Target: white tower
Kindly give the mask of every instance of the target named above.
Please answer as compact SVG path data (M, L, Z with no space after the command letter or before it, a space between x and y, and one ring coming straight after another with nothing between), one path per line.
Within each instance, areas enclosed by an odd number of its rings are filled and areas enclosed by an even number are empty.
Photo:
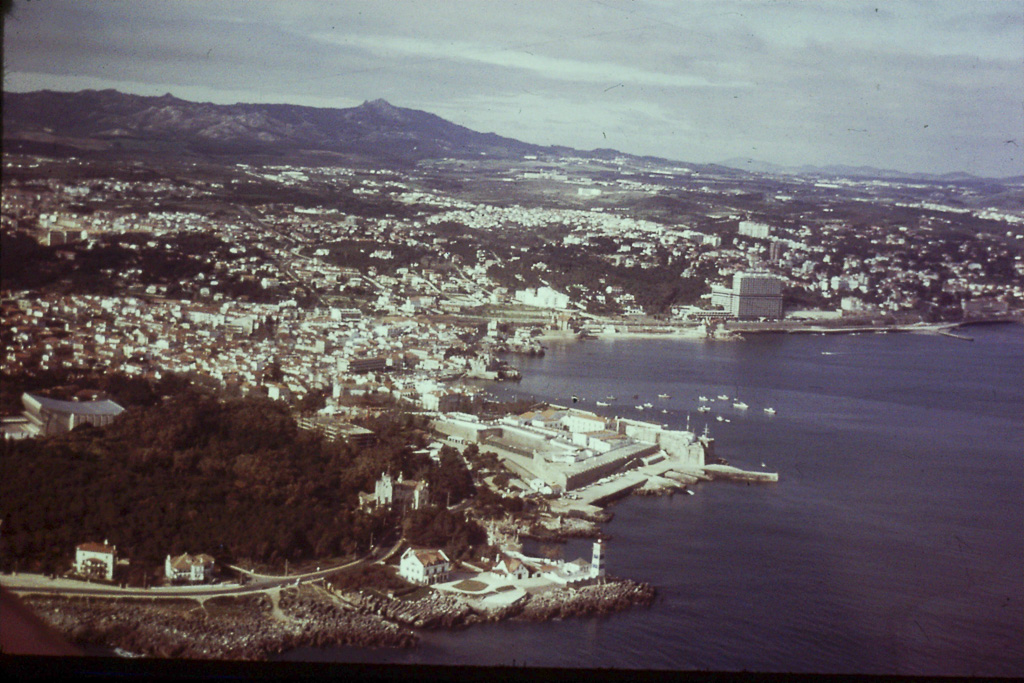
M383 474L380 480L376 483L375 490L375 500L377 506L381 506L390 505L393 500L393 488L391 474Z
M593 553L590 574L592 578L599 578L605 576L605 559L603 541L599 540L593 544Z

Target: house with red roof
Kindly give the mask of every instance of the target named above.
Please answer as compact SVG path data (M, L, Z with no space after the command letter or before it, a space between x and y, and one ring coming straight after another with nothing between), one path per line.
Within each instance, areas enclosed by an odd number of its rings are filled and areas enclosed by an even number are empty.
M399 566L399 575L409 582L424 585L430 585L447 581L451 570L451 561L442 549L417 549L409 548L402 555Z
M491 571L495 574L508 576L511 579L518 579L520 580L529 578L532 573L530 567L519 558L501 554L498 557L495 565Z
M74 569L77 573L90 578L101 578L109 580L113 579L114 569L116 562L116 546L110 545L105 539L103 543L89 542L79 544L76 548L76 556Z

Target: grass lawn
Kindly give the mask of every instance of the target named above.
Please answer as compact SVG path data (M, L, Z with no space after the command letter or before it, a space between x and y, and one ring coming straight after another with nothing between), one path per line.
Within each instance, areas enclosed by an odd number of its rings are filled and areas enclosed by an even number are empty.
M454 588L465 591L477 592L488 588L487 584L483 583L483 582L471 579L467 579L453 585Z

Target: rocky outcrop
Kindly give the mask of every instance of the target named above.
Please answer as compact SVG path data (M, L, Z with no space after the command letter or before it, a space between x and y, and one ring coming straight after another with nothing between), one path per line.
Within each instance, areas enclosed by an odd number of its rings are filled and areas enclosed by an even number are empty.
M345 594L344 599L361 612L371 614L417 628L431 629L438 628L453 628L465 625L473 610L465 603L450 595L434 591L419 600L405 600L401 598L386 598L375 593L359 591Z
M516 602L489 609L482 602L434 591L419 599L388 598L371 591L353 591L336 595L316 586L282 589L276 612L266 595L208 598L201 604L193 600L65 598L37 596L24 597L26 604L70 640L81 645L95 644L148 656L193 659L258 660L300 646L326 647L338 645L404 647L416 646L419 638L412 629L451 629L512 618L534 621L609 614L652 602L656 592L649 584L610 578L601 583L574 588L559 588L537 595L525 594Z
M517 617L533 621L544 621L572 617L605 615L625 610L637 605L647 606L653 602L657 591L649 584L636 582L629 580L616 580L577 588L562 588L531 597Z
M262 660L271 654L302 646L346 645L408 647L416 645L418 638L413 632L385 619L342 608L310 589L298 597L292 592L282 593L281 608L287 618L283 620L273 618L269 599L263 596L208 599L203 606L193 601L88 600L77 598L28 597L24 600L33 610L72 641L83 645L98 644L148 656L197 659Z

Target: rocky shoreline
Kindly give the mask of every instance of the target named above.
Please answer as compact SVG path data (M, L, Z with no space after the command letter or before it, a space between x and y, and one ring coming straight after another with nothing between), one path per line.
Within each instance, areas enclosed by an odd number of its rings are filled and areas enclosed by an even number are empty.
M22 598L29 607L71 641L82 646L97 645L149 657L246 661L261 660L297 647L359 646L364 647L415 647L420 639L415 629L457 629L480 623L512 619L534 621L605 615L654 602L655 589L648 584L622 579L607 579L599 583L577 587L561 587L534 594L527 593L514 603L494 608L483 607L479 602L434 590L417 600L387 597L369 590L334 593L317 585L282 589L276 600L267 595L208 598L204 600L153 600L32 596Z
M147 656L166 658L233 660L265 660L271 655L302 646L324 647L340 645L410 647L418 643L418 636L409 629L378 617L344 609L322 597L306 595L292 599L283 594L278 614L267 595L206 599L202 605L195 601L62 598L34 596L24 598L25 603L72 642L83 646L98 645Z

